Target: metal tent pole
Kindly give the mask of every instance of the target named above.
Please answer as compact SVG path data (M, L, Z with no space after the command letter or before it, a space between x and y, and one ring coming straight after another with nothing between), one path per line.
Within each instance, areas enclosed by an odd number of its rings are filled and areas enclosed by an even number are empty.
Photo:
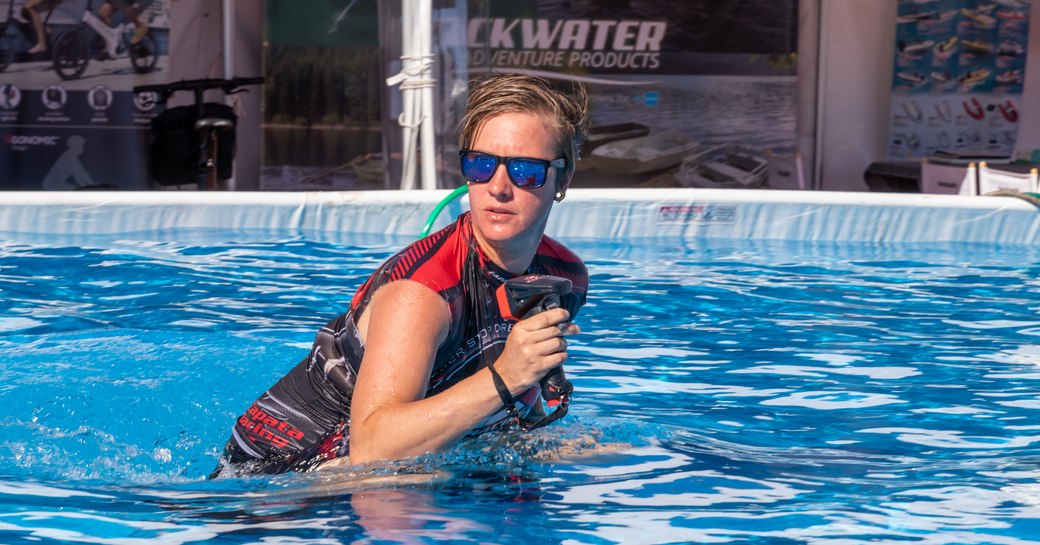
M432 76L433 53L432 48L432 0L418 0L419 38L418 50L423 66L421 88L421 115L420 121L422 189L437 189L437 176L436 161L438 157L435 140L433 88L436 80Z
M235 4L234 0L223 0L222 4L223 44L223 78L228 79L234 77L234 12ZM234 172L238 170L233 168L232 178L228 179L226 187L230 191L234 191L236 187L236 182ZM232 105L232 101L229 97L225 95L224 100L225 104Z

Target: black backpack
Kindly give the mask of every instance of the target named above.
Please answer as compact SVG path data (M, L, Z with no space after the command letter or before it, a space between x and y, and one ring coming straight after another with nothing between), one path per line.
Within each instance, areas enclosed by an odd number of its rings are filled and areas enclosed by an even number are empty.
M186 184L199 182L200 169L204 168L206 157L201 157L200 150L201 136L194 126L198 116L196 105L168 108L151 120L152 141L151 146L150 169L152 178L157 184L165 186ZM232 122L232 128L218 132L217 179L222 180L228 179L232 176L235 148L235 127L237 119L232 107L223 104L206 102L204 106L204 117L227 119Z

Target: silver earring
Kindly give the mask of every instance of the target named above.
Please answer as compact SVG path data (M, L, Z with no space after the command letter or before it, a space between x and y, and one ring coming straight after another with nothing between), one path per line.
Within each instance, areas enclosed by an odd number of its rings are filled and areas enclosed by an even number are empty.
M558 191L555 195L555 200L556 202L560 202L564 199L565 195L562 191Z

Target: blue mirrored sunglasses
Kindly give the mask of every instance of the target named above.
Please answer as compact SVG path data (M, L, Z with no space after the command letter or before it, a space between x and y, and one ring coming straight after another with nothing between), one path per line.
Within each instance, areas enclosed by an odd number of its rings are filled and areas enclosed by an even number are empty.
M550 167L561 169L567 166L567 158L561 158L550 161L536 158L518 157L503 157L467 149L459 151L460 164L462 175L468 182L477 183L486 183L492 179L499 165L504 163L509 178L515 186L525 189L534 189L544 185Z

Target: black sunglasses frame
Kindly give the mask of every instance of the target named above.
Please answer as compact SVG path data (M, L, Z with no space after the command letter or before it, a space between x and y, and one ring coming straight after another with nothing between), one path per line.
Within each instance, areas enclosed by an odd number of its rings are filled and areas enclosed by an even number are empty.
M566 168L568 163L565 157L552 160L546 160L537 158L525 157L505 157L492 154L471 149L463 149L459 151L459 164L463 177L467 182L474 183L489 183L500 166L505 165L508 178L514 186L523 189L535 189L543 186L548 179L548 169L551 167L562 169ZM542 178L542 182L536 185L526 185L514 179L509 167L509 163L515 160L520 160L532 162L540 164L544 167L544 173ZM487 180L480 181L466 176L464 162L468 154L476 154L483 157L492 158L495 160L495 165L491 175Z

